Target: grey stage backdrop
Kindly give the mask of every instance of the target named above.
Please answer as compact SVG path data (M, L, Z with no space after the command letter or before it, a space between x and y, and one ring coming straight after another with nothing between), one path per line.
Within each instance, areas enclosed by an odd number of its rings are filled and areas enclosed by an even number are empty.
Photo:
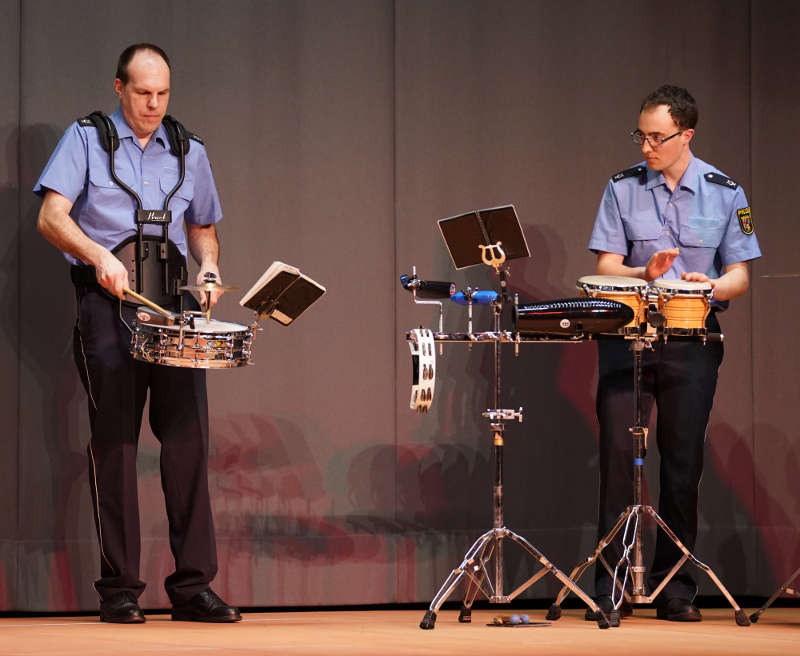
M490 526L490 442L478 412L489 404L490 349L449 348L441 361L433 412L421 418L407 410L411 363L403 332L418 324L434 325L434 311L412 306L397 277L415 264L423 275L487 287L495 283L485 271L453 272L434 225L436 218L503 203L515 203L535 256L514 264L511 284L528 300L572 295L575 278L594 270L585 246L603 186L610 174L637 161L637 150L628 140L642 95L666 80L688 86L702 107L694 151L746 186L765 258L754 266L752 290L723 317L727 353L709 434L698 555L711 564L736 595L766 594L800 562L798 542L800 444L792 419L800 390L796 336L798 279L759 276L797 271L793 163L798 101L797 2L679 1L668 3L567 1L139 1L109 1L0 0L0 72L4 92L0 105L0 201L5 233L0 245L0 401L5 436L0 443L0 609L69 610L93 608L97 558L87 482L85 398L70 358L74 302L65 262L34 230L38 203L29 191L65 126L93 109L115 109L111 86L116 56L126 44L147 39L163 45L173 58L173 114L206 139L224 207L222 266L225 281L247 287L274 258L293 263L328 286L329 293L291 328L264 324L252 368L211 373L211 479L221 564L216 589L241 606L426 601L472 540ZM504 406L525 408L526 420L507 431L507 521L565 569L593 548L597 456L593 401L595 347L582 345L527 346L516 360L506 352ZM146 607L167 605L161 582L171 566L159 480L157 443L147 429L142 434L140 469ZM219 305L218 318L247 322L232 293ZM463 312L447 308L446 329L463 329ZM657 494L656 453L648 461L650 497ZM510 572L519 579L530 565L511 557ZM546 599L556 587L542 581L530 593Z

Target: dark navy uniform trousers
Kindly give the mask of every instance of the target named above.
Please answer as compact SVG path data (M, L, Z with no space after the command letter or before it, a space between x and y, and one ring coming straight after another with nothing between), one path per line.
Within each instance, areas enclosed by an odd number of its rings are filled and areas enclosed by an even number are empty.
M217 572L217 556L208 486L208 414L204 371L151 364L134 360L129 353L130 330L136 310L123 304L121 321L119 300L110 300L97 284L83 284L73 268L78 304L78 315L74 332L74 352L76 364L87 393L91 433L88 449L90 482L100 551L100 577L95 586L102 600L122 591L130 591L138 597L146 585L140 578L140 533L136 462L138 441L145 402L150 391L149 421L153 432L161 444L160 467L169 528L169 542L175 562L175 571L166 578L165 587L173 604L186 601L207 587ZM197 303L187 294L183 302Z
M696 542L698 518L698 488L702 473L705 436L716 387L718 369L724 356L722 343L703 343L698 339L670 339L665 343L660 341L644 351L641 390L642 424L646 426L654 404L657 409L656 440L660 456L660 494L656 511L691 552ZM600 477L598 533L601 539L610 531L625 508L633 503L633 438L629 430L633 423L633 355L626 340L611 338L598 341L599 376L596 406L600 429ZM658 529L654 558L648 581L651 593L674 566L683 553ZM694 599L697 587L688 567L684 566L658 595L662 602L672 598ZM599 562L596 566L596 592L598 596L611 594L612 580ZM621 555L623 528L603 554L613 569ZM710 332L720 332L716 314L713 310L705 323Z

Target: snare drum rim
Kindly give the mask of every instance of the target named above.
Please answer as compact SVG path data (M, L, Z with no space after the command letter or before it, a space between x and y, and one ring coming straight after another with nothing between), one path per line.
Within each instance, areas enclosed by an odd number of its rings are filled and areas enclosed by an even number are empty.
M223 339L228 336L233 337L237 337L243 335L252 335L253 329L246 325L233 322L219 322L229 326L237 326L236 330L209 330L206 328L195 328L183 327L183 334L186 336L216 339ZM179 335L181 326L175 325L169 326L142 322L136 322L135 329L154 334L163 334L168 336Z

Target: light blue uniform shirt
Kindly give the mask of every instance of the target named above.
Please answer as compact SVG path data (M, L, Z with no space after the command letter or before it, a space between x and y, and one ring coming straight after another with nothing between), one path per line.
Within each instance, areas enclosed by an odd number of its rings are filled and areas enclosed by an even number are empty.
M127 238L136 234L136 201L114 181L110 173L109 156L102 148L97 130L93 125L85 126L75 122L65 131L32 191L43 198L49 188L74 202L69 215L90 239L111 250ZM179 179L179 159L171 153L166 131L163 125L159 126L143 150L119 109L110 116L119 134L120 146L114 153L115 170L118 177L139 195L144 209L163 209L164 201ZM199 225L213 225L223 217L210 165L204 145L191 138L187 157L185 179L170 201L168 209L172 211L172 220L168 230L169 237L186 257L187 249L183 220ZM144 225L144 234L161 236L161 225ZM81 263L65 252L66 259L75 265Z
M761 254L753 228L749 205L742 188L710 165L693 156L675 191L670 191L662 172L648 170L644 162L612 177L606 187L597 215L588 248L596 253L600 251L624 255L624 265L635 267L645 266L653 252L678 247L680 252L663 278L680 278L683 272L700 272L713 279L720 277L725 266L758 258Z

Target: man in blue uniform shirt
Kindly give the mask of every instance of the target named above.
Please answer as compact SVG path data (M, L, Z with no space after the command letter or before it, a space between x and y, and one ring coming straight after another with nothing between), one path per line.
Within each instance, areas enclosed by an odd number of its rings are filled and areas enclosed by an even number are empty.
M120 140L114 155L115 176L109 167L109 153L104 149L99 127L86 118L72 124L64 133L33 191L43 198L37 226L44 237L61 250L71 264L79 311L74 333L75 361L88 396L91 436L88 446L91 491L100 550L100 578L94 583L100 598L101 621L141 624L145 619L137 600L145 585L139 578L140 536L136 475L136 453L144 403L150 390L150 424L161 445L161 471L175 571L165 581L174 620L229 622L241 620L238 610L225 603L208 587L217 570L216 548L208 487L208 416L204 371L135 362L129 354L130 331L135 309L122 304L124 288L130 286L128 271L111 250L137 233L136 199L117 183L120 181L139 197L143 208L162 208L166 198L179 181L180 159L171 152L164 120L170 93L170 67L166 53L154 44L134 44L120 54L114 88L121 106L110 118ZM190 252L200 266L199 282L210 272L219 280L219 247L215 225L223 216L205 148L194 136L185 155L185 178L168 203L172 216L167 235L182 259ZM144 235L161 235L161 225L143 225Z
M685 89L664 85L649 95L643 102L633 140L640 146L646 161L614 175L606 186L588 247L597 255L596 274L633 277L651 281L661 277L707 282L713 287L713 307L705 326L711 332L720 332L717 313L726 308L729 300L745 293L749 285L749 261L760 256L749 205L741 186L692 154L690 147L698 117L695 101ZM703 344L698 340L671 340L644 351L642 379L642 418L647 418L654 402L657 408L657 441L661 458L659 514L690 551L695 547L698 518L698 488L702 472L704 439L723 353L722 344ZM599 342L599 373L597 411L600 428L600 463L599 536L604 537L633 498L633 447L629 427L633 409L632 372L633 359L626 342L611 339ZM702 615L692 603L697 587L689 571L682 569L670 580L656 599L658 618L676 621L699 621ZM648 584L653 590L683 555L660 529ZM596 569L596 593L600 607L611 611L611 577L599 564ZM607 553L613 563L620 557L620 534ZM624 603L620 615L629 616L632 608Z

